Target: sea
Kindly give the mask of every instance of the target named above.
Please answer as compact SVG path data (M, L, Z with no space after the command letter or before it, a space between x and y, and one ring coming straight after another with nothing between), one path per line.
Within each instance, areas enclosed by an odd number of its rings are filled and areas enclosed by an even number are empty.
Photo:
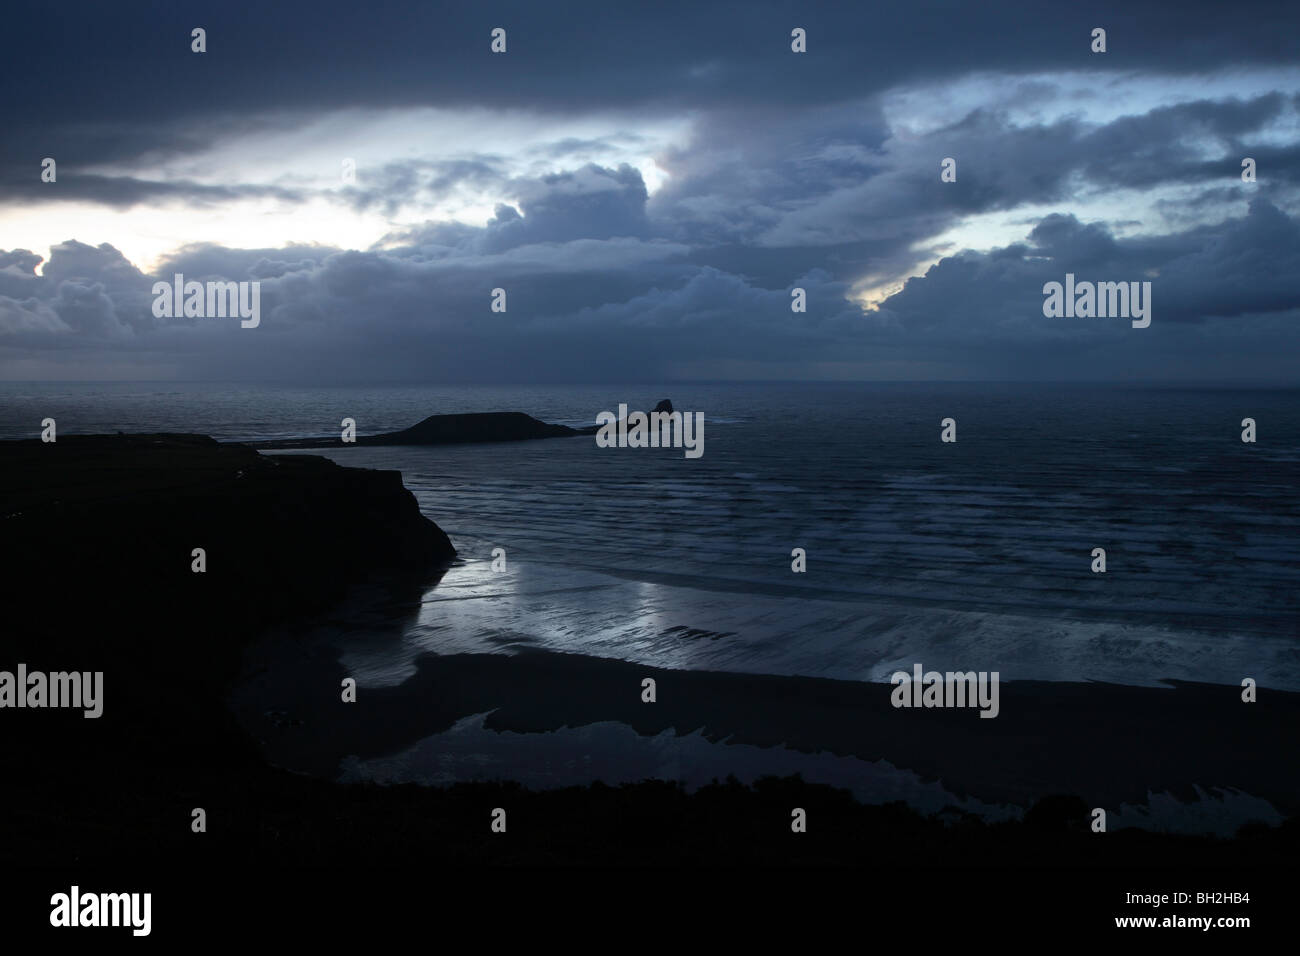
M319 388L175 383L0 384L0 438L38 438L43 418L55 418L59 433L190 432L236 441L340 434L341 419L353 418L360 435L403 429L432 414L518 410L546 422L590 426L602 411L651 410L660 399L704 416L703 455L692 459L680 448L602 448L591 436L441 447L347 447L311 451L349 466L398 470L424 513L446 531L460 555L393 640L369 640L374 614L358 615L341 640L343 660L362 687L400 685L421 653L511 653L527 647L627 660L665 668L808 676L884 682L898 669L998 671L1003 680L1102 681L1151 687L1170 679L1300 690L1300 391L1239 388L977 383L689 383L616 386L346 386ZM569 774L539 746L496 736L496 759L422 763L415 753L386 761L354 762L342 777L443 782L510 769L514 778L541 785L580 782L596 773L589 763ZM630 730L588 727L581 748L606 755L607 777L637 779L663 754L637 759ZM481 719L446 734L440 748L484 756ZM672 759L681 767L691 742L677 742ZM1256 441L1243 442L1243 419L1254 419ZM941 441L944 419L954 420L956 441ZM786 763L802 772L805 755L788 753Z

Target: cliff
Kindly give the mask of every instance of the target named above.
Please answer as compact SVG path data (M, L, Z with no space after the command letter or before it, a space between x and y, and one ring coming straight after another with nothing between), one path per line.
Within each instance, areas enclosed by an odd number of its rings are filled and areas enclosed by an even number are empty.
M440 528L422 515L398 472L345 468L317 456L264 457L251 448L196 435L123 435L115 436L65 436L50 445L38 441L0 442L0 553L5 559L10 625L0 645L4 659L141 677L162 668L191 682L218 683L238 665L240 647L268 625L302 619L339 601L355 583L376 576L387 582L432 578L437 567L455 557L455 549ZM195 548L205 550L206 571L193 571Z

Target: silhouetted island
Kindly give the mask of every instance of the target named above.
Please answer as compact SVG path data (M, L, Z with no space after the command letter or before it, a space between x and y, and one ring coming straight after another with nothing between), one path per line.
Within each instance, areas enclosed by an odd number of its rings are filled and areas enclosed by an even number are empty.
M556 437L569 437L583 434L586 430L546 423L520 412L491 412L435 415L429 416L415 425L399 431L356 437L355 445L431 445L517 441ZM263 449L283 449L345 446L340 436L314 438L284 439L248 443L251 447Z
M370 446L433 445L519 441L561 437L571 437L596 434L600 427L596 425L576 427L547 423L521 412L488 412L432 415L406 429L373 435L358 435L354 442L345 443L340 436L327 436L247 442L250 447L267 450L336 447L344 447L349 444ZM673 406L670 400L662 399L651 412L673 413Z

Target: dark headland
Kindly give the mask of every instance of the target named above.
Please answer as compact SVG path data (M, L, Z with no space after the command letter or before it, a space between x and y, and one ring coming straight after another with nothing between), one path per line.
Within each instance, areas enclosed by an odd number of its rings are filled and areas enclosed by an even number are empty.
M521 412L489 412L433 415L406 429L373 435L357 435L354 444L374 446L431 445L503 442L592 435L598 431L597 426L572 427L544 422ZM247 443L252 447L263 449L285 449L339 447L346 445L340 436L317 437L271 440ZM660 401L652 411L672 413L673 409L670 399Z
M917 712L905 726L870 685L806 679L663 671L654 675L676 693L658 710L640 707L624 686L650 668L565 655L451 656L424 659L406 687L369 694L370 703L334 707L299 733L320 733L322 752L392 752L462 716L497 709L491 727L526 732L617 718L644 734L705 728L711 736L882 758L963 791L1018 801L1029 810L1023 822L988 824L958 812L927 818L900 804L865 806L841 790L786 777L746 786L727 780L691 793L672 781L533 792L507 781L438 788L342 784L277 769L226 704L247 645L272 625L305 624L369 582L413 606L456 552L444 533L424 515L396 472L344 468L312 455L279 457L193 435L130 435L0 443L0 549L4 562L0 669L104 671L104 716L86 720L79 711L8 709L0 713L6 771L0 785L5 822L0 864L62 866L120 862L211 866L346 865L432 859L440 866L468 863L801 863L951 865L1293 864L1300 844L1294 757L1300 695L1266 690L1248 712L1232 688L1183 685L1172 691L1083 684L1007 686L998 720L968 720L974 713ZM1146 780L1154 789L1237 788L1271 800L1291 818L1279 828L1248 824L1232 840L1120 830L1099 837L1086 829L1087 810L1110 799L1139 798ZM337 702L339 673L327 649L302 647L302 696ZM489 809L510 807L510 839L495 839L487 825ZM207 809L209 838L197 841L189 828L192 807ZM816 823L797 838L790 833L790 808L798 806ZM423 434L456 436L461 425L444 421ZM206 550L206 573L191 571L195 547Z
M515 441L576 436L584 432L566 426L546 423L519 412L478 413L433 415L406 429L382 434L356 436L355 445L428 445ZM341 446L345 444L339 436L274 440L250 443L253 447L265 449L315 448Z

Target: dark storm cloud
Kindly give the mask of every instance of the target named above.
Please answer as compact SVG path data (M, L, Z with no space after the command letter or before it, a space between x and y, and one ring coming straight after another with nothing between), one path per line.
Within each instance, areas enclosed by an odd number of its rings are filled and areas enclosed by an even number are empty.
M0 188L0 201L7 199L38 199L45 202L89 202L124 208L156 202L178 201L193 206L214 206L238 200L268 198L292 202L302 201L307 195L304 191L272 186L251 184L229 185L207 185L191 182L160 182L127 177L116 177L85 173L61 164L56 168L59 176L57 189L46 189L34 195L30 183L38 166L23 169L21 184L10 179L7 188Z
M6 136L0 138L0 202L55 202L72 199L88 200L112 206L128 206L158 198L219 202L233 199L266 196L288 199L301 198L301 192L251 184L212 185L184 182L160 182L147 179L130 170L150 168L181 158L200 155L235 137L301 125L314 114L289 114L267 110L251 113L204 112L143 120L138 109L123 117L114 116L114 109L99 115L84 114L78 109L56 112L47 104L28 120L23 117L27 105L8 100L0 110ZM39 180L43 158L56 158L59 188L52 191ZM113 167L129 171L113 175L87 172L91 168ZM62 64L50 77L66 77L68 64ZM0 75L14 62L0 57Z
M126 119L146 114L161 120L212 112L260 112L269 100L284 108L435 104L533 107L572 110L606 107L824 103L829 92L843 100L860 98L901 80L950 76L992 67L1013 72L1089 68L1088 31L1101 24L1110 31L1109 67L1198 72L1234 62L1290 64L1295 58L1294 22L1283 4L1161 3L1154 0L1072 5L1010 0L990 4L926 3L880 5L757 1L740 7L687 0L621 6L587 0L555 6L525 2L426 5L384 0L362 3L245 3L66 3L49 6L21 5L5 13L8 47L1 75L19 115ZM788 55L790 29L807 28L812 56L795 62ZM500 25L509 31L509 51L504 57L489 54L489 30ZM208 53L190 53L190 30L207 29Z
M1300 148L1261 145L1260 130L1279 117L1287 102L1275 93L1233 102L1197 101L1096 125L1071 116L1045 125L1013 126L1002 111L979 108L945 127L886 145L882 120L852 107L832 107L786 116L769 114L768 124L752 124L730 117L710 127L680 155L666 159L675 176L648 204L656 233L693 245L692 261L748 275L770 285L784 283L791 274L822 267L841 281L911 267L930 239L972 215L1011 210L1028 203L1069 205L1081 186L1091 189L1192 186L1215 196L1218 208L1240 208L1246 194L1240 179L1240 156L1250 155L1260 163L1274 192L1286 188L1300 169ZM952 156L958 162L958 182L936 186L941 158ZM1226 159L1203 159L1203 144L1229 144Z
M589 164L578 170L548 175L536 180L519 182L510 190L519 196L520 211L508 206L499 206L494 219L488 224L486 249L497 251L531 243L565 241L581 238L599 239L628 236L646 236L650 230L645 211L647 192L639 171L625 164L615 171Z
M1296 109L1291 99L1275 91L1254 98L1214 102L1202 100L1157 108L1138 116L1124 116L1098 129L1072 136L1070 146L1087 159L1078 167L1094 183L1121 186L1141 186L1175 182L1205 184L1221 181L1226 170L1240 169L1240 158L1250 156L1267 168L1270 182L1300 183L1300 150L1293 145L1285 148L1260 142L1258 131L1282 117L1285 109ZM1198 154L1204 144L1213 144L1233 158L1227 161L1202 159Z
M943 343L943 349L963 352L974 366L1021 368L1033 357L1045 375L1086 369L1085 377L1104 377L1137 355L1153 365L1170 360L1179 350L1191 349L1203 371L1216 367L1241 376L1252 360L1260 371L1277 377L1300 356L1296 326L1300 319L1300 222L1261 198L1251 203L1247 214L1222 225L1154 238L1119 240L1100 224L1083 224L1071 215L1049 215L1031 231L1026 241L986 253L965 252L942 260L889 299L869 318L882 343L913 348L920 342ZM1152 325L1135 331L1125 319L1044 318L1044 283L1063 282L1067 271L1081 281L1151 281Z
M316 268L324 259L341 251L333 247L313 245L293 245L271 249L230 249L207 242L188 246L164 260L156 270L159 275L166 276L179 272L195 277L268 278L281 276L289 272Z
M821 202L804 205L796 216L787 217L786 231L796 227L813 241L819 231L828 235L887 229L892 224L914 220L906 239L938 229L959 216L1009 209L1027 204L1070 200L1082 179L1088 186L1119 187L1186 184L1207 185L1239 180L1241 155L1275 154L1287 161L1269 164L1269 182L1289 181L1288 171L1300 161L1300 149L1256 149L1255 134L1280 115L1284 99L1275 93L1249 100L1224 102L1198 101L1123 117L1098 127L1070 117L1046 125L1012 126L1000 111L978 108L956 123L912 139L892 152L891 167L879 176L864 172L842 189L825 190ZM959 178L948 188L934 189L941 157L957 159ZM1227 159L1191 159L1203 145L1226 143Z
M8 178L46 155L109 162L158 151L192 149L202 140L258 123L271 106L285 123L330 109L428 105L507 107L546 111L782 108L861 100L901 82L942 80L982 69L1014 73L1085 69L1135 69L1187 75L1234 64L1294 64L1300 57L1294 19L1284 4L1132 1L1081 6L1014 0L991 3L871 4L758 2L737 6L682 0L623 6L588 0L557 6L533 3L423 4L385 0L363 3L81 3L22 4L5 11L0 83L5 92L6 134L0 147L0 168ZM1109 30L1110 50L1101 64L1088 50L1089 32L1100 24ZM789 54L790 29L796 25L808 30L810 54L796 59ZM508 53L489 53L490 29L508 29ZM207 53L191 53L189 33L197 26L207 30Z

